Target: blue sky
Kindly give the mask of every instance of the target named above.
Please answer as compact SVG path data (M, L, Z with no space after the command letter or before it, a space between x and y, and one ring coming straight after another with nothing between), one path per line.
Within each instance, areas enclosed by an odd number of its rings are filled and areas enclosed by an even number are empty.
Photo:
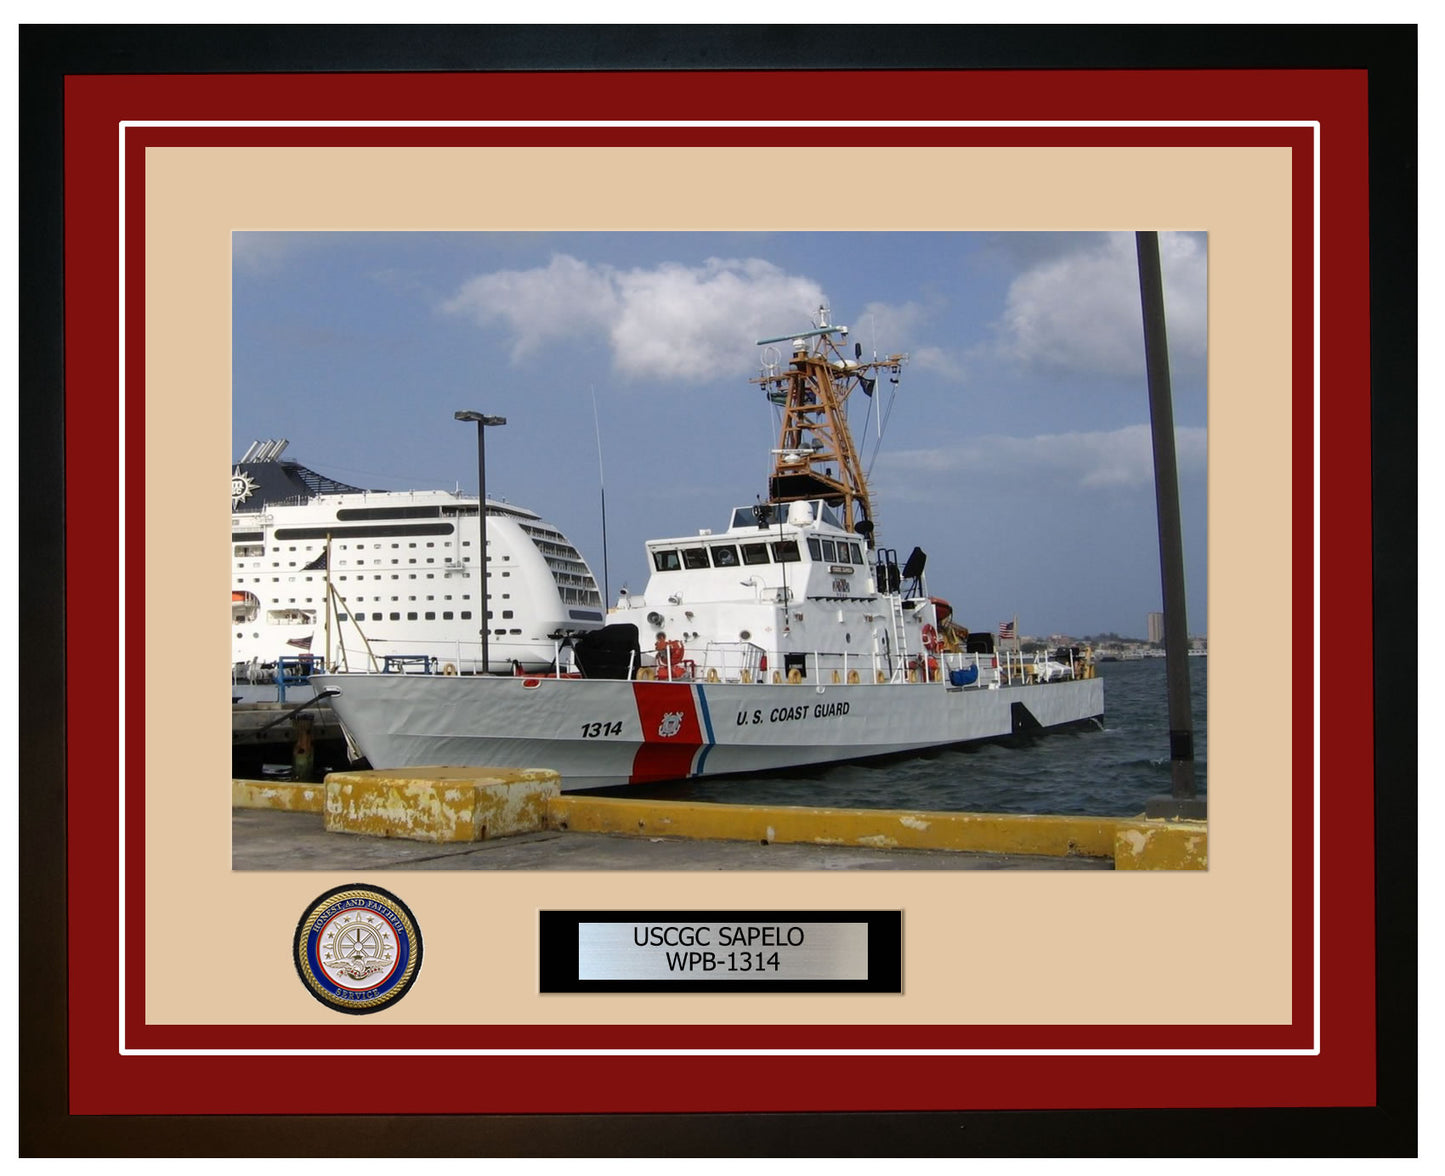
M725 526L730 509L764 492L776 431L772 409L754 384L762 355L754 340L805 329L824 302L867 353L908 352L895 400L880 396L885 432L855 404L853 426L868 459L880 542L905 554L916 544L927 550L929 590L952 601L964 625L983 630L1017 614L1024 634L1144 634L1146 613L1162 606L1134 235L1126 233L262 233L234 234L233 459L257 438L289 437L287 456L344 481L379 489L476 487L476 427L451 419L459 408L504 415L509 424L487 433L488 490L556 522L603 578L598 443L606 492L610 592L645 586L644 539ZM1207 634L1206 441L1207 241L1202 234L1162 234L1191 634Z

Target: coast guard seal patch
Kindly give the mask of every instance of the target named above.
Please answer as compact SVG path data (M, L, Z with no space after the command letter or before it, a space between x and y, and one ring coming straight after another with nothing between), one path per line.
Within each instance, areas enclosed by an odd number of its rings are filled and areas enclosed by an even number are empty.
M292 954L303 985L322 1003L342 1013L361 1015L377 1012L401 1000L414 981L422 963L422 940L415 918L405 904L389 891L371 885L351 884L331 889L309 904L297 925Z

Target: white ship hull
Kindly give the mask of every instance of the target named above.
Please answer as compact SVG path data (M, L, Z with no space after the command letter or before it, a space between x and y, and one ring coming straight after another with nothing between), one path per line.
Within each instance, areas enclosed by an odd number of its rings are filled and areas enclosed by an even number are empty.
M738 773L756 773L923 749L1081 723L1104 713L1100 678L1038 684L954 688L935 683L839 684L756 684L567 679L530 677L492 678L337 674L317 678L319 688L338 691L331 704L375 769L440 765L550 768L560 773L562 789L592 788Z

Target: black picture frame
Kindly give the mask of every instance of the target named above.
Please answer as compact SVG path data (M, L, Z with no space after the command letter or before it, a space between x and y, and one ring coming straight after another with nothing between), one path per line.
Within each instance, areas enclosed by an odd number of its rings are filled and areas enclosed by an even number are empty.
M19 660L25 671L19 694L20 1152L24 1156L207 1155L972 1155L1414 1155L1416 1143L1417 885L1414 740L1376 740L1376 794L1379 1099L1373 1108L1323 1108L717 1115L374 1116L361 1131L349 1116L72 1116L67 1111L66 779L65 668L64 476L66 420L64 415L63 78L72 74L529 70L904 69L1356 69L1369 74L1373 545L1376 631L1416 614L1416 245L1417 40L1415 26L524 26L27 26L20 28ZM1388 731L1414 688L1406 681L1385 702L1375 693L1376 731ZM1376 646L1375 681L1385 680L1389 652ZM97 696L86 704L106 708L115 700Z

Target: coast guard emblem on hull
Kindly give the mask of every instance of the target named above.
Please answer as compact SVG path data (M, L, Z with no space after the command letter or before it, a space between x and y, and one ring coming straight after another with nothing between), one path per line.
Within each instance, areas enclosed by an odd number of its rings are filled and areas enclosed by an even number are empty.
M683 718L683 712L665 712L658 729L658 736L666 738L674 736L681 730Z
M233 509L241 503L247 500L257 488L257 484L252 478L237 467L233 467L232 480L232 501Z
M340 1012L359 1015L373 1013L401 999L409 989L421 966L422 942L413 914L398 897L378 887L353 884L331 889L309 905L299 921L293 944L293 958L303 984L319 1001Z

